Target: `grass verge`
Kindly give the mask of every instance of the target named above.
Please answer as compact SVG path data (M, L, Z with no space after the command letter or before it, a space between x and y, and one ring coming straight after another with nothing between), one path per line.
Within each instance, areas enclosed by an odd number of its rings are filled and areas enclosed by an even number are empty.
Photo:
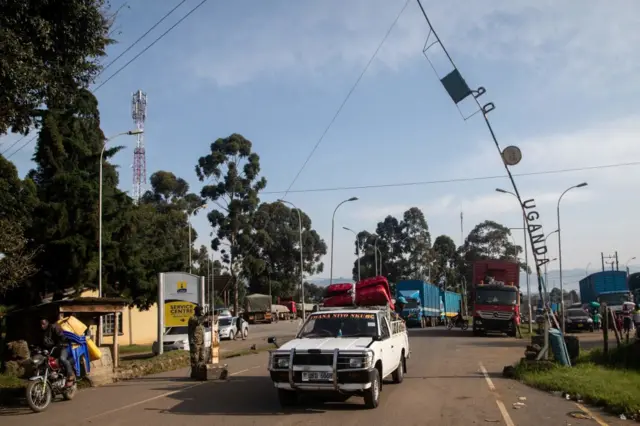
M603 357L601 350L596 350L585 352L573 367L563 367L555 364L547 368L540 368L535 365L521 363L516 366L516 377L525 384L546 391L559 391L569 394L572 398L583 400L592 405L602 407L607 411L617 415L624 414L627 418L640 419L640 370L634 368L640 366L640 361L630 355L638 350L629 345L611 350L608 357ZM631 363L624 363L625 359Z
M152 346L150 345L128 345L124 346L120 346L119 349L119 353L122 354L132 354L151 353L152 351Z

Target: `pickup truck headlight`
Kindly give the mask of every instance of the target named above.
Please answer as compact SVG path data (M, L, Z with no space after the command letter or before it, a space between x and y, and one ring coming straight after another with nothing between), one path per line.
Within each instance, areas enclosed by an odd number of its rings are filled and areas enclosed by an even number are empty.
M363 368L363 363L364 365L365 359L363 358L350 358L349 361L349 367L352 368Z
M287 357L277 357L276 360L275 367L277 368L286 369L284 368L289 368L289 358Z
M589 323L593 323L593 320L590 318L588 318L587 321Z

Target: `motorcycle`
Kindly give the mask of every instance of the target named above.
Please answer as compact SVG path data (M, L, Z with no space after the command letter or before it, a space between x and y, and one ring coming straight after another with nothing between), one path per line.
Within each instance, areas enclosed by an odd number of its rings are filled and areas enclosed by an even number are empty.
M465 319L459 318L455 320L457 321L449 321L447 326L450 331L453 327L459 327L464 331L468 329L468 321Z
M29 382L26 388L26 398L28 406L35 412L41 412L47 409L55 396L61 395L65 401L73 399L77 391L77 382L74 382L71 386L67 386L67 381L64 369L59 360L54 357L46 350L34 349L35 354L31 355L31 361L35 374L29 378Z

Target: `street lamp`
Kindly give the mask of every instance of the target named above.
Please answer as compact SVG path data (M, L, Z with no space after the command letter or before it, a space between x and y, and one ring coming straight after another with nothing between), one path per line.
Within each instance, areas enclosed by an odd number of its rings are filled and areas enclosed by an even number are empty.
M528 305L529 327L529 332L532 333L532 308L531 301L530 280L528 259L527 236L527 224L526 217L523 210L522 212L523 228L524 248L524 252L526 272L526 284L528 296ZM500 188L496 188L497 192L514 196L520 205L518 197L515 193ZM521 211L523 206L520 206Z
M356 239L357 260L358 264L358 281L362 280L361 279L361 273L360 252L360 242L358 238L357 233L353 230L347 227L343 227L343 229L344 229L351 232L355 235Z
M330 284L332 284L333 276L333 270L334 248L334 231L335 219L335 215L339 207L345 203L355 201L359 199L356 197L352 197L339 203L334 210L332 217L331 240L331 249L330 272Z
M559 263L559 271L561 298L561 310L564 315L564 308L563 285L562 257L561 238L560 213L560 203L564 195L569 191L576 188L581 188L589 185L585 182L584 182L577 185L575 185L565 190L560 196L557 203L557 227L558 231ZM564 320L561 325L562 327L562 332L564 335L565 329Z
M194 214L199 210L208 206L204 204L196 208L190 213L188 211L186 212L187 216L188 224L189 228L189 243L188 247L189 253L189 272L191 275L192 271L192 249L191 244L192 246L191 237L191 228L190 216Z
M103 157L108 142L120 136L129 135L137 135L143 133L143 129L136 129L120 133L104 139L100 156L99 179L99 284L98 282L99 297L102 297L102 211L103 173ZM101 331L101 324L100 329Z
M627 270L627 275L629 275L629 267L628 265L630 261L631 263L631 261L636 259L635 255L634 257L629 258L625 264L626 272Z
M382 268L383 260L381 250L376 248L377 253L379 253L380 260L379 265L379 274L382 275ZM376 267L378 266L377 264Z
M588 271L589 267L591 264L591 262L589 262L586 267L585 270L585 276L588 276Z
M379 236L380 235L374 235L375 239L374 240L374 264L375 276L378 276L378 254L377 243Z
M305 312L304 285L304 277L303 248L303 244L301 214L300 210L292 203L288 201L282 199L278 199L277 201L291 206L297 211L299 222L299 234L300 256L300 280L302 311L302 316L303 322L306 317Z

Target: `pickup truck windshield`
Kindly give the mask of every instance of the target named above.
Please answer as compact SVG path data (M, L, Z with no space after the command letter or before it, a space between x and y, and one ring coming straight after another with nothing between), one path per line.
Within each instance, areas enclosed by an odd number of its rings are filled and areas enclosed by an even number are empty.
M508 305L506 306L516 305L517 297L516 292L497 290L484 290L476 289L476 304Z
M628 293L610 293L606 294L600 294L598 297L600 303L606 302L610 306L614 306L621 305L625 302L630 301L630 297Z
M339 337L347 338L352 337L372 337L378 335L376 315L372 313L346 313L333 312L329 313L322 313L311 315L299 333L298 338L316 338Z

